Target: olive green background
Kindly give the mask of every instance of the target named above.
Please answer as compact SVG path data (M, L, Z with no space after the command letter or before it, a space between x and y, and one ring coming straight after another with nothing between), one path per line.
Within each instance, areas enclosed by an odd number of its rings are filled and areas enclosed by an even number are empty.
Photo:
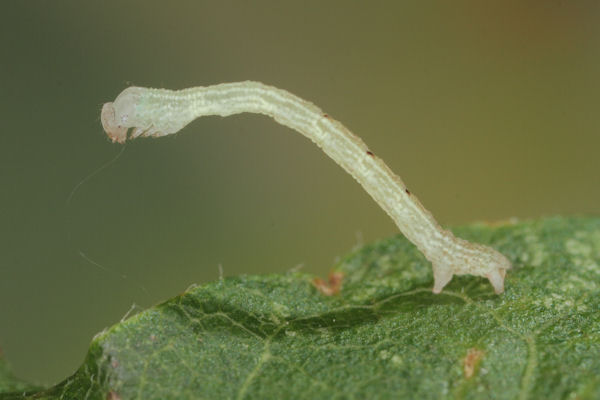
M360 244L397 233L392 222L354 181L305 138L263 116L211 117L196 121L175 137L132 141L115 161L93 176L89 175L119 154L123 147L108 142L99 123L100 107L129 85L176 88L250 79L284 88L314 103L359 135L403 180L444 225L558 214L598 214L600 210L599 146L600 40L600 3L592 1L437 2L287 2L31 1L3 3L0 28L0 158L2 193L0 197L0 346L19 376L43 383L57 382L80 365L92 336L120 319L133 304L144 308L182 292L188 285L218 279L220 264L226 276L285 271L296 267L325 276L338 258Z

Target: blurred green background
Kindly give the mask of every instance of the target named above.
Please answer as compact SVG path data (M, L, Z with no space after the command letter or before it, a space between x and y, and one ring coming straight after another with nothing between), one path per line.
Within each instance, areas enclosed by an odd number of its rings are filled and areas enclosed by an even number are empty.
M92 335L120 320L133 303L145 308L182 292L188 285L218 279L221 264L226 276L284 271L302 265L307 272L325 276L337 259L361 244L398 233L394 225L354 180L304 137L262 116L211 117L195 121L176 137L131 141L118 159L94 176L84 178L118 154L122 146L109 143L99 123L100 107L129 85L178 88L250 79L278 86L311 101L355 132L398 173L443 225L560 214L596 214L600 212L599 146L600 42L600 3L596 1L424 2L278 1L256 2L68 1L4 2L1 19L0 105L1 119L0 346L19 376L43 383L60 381L80 365Z

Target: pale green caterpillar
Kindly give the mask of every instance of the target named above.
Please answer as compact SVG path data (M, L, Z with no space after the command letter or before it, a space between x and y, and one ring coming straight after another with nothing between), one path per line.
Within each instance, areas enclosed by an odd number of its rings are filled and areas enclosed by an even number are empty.
M353 176L394 221L404 235L420 249L433 266L434 283L433 292L438 294L454 275L470 274L486 277L491 283L496 293L501 294L504 289L504 277L511 264L507 258L492 248L455 237L451 232L444 230L406 187L400 178L391 171L384 162L370 151L361 139L353 134L339 122L330 117L313 104L301 99L286 91L257 82L246 81L185 89L177 91L132 87L125 89L113 103L106 103L102 109L101 119L104 129L113 142L124 143L131 128L130 138L141 136L163 136L177 132L198 117L209 115L227 116L245 112L264 114L308 137L345 170Z

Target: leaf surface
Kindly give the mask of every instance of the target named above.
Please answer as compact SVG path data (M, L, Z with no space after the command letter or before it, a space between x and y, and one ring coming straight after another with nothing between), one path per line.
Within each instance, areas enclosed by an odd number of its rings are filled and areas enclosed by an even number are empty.
M362 399L366 398L415 399L527 399L600 398L600 218L553 218L496 226L481 224L455 229L457 236L491 245L505 254L515 265L507 276L505 294L497 296L486 279L469 276L455 277L439 296L432 294L431 266L412 244L401 235L366 246L345 258L335 269L345 274L340 295L326 296L315 289L308 275L296 273L232 278L188 289L184 294L138 314L94 337L83 366L70 378L29 398L44 399Z

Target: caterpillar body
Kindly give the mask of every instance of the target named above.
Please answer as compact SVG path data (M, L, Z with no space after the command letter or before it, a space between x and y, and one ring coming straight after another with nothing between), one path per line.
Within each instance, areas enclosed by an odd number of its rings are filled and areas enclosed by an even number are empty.
M163 136L176 133L196 118L208 115L227 116L244 112L264 114L308 137L339 165L353 176L394 221L400 230L425 256L432 263L434 280L433 293L440 293L453 276L466 274L487 277L497 294L503 293L505 273L512 265L507 258L493 248L461 239L441 227L415 196L407 188L399 176L395 175L383 161L372 153L361 139L316 106L284 90L257 82L246 81L191 88L177 91L136 87L128 87L111 103L104 104L101 115L103 128L112 141L121 143L140 136Z

